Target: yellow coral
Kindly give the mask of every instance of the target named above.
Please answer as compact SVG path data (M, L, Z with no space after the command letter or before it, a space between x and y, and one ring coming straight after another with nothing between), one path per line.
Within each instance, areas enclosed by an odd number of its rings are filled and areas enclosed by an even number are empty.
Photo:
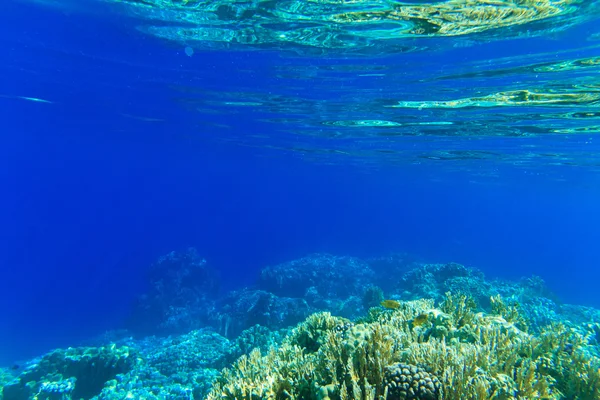
M396 310L372 313L364 323L351 324L346 320L322 313L311 316L288 336L280 347L263 355L257 350L241 358L229 369L224 371L209 396L208 400L225 399L292 399L352 400L385 399L389 392L384 383L386 367L399 363L418 366L440 382L444 400L484 400L559 399L596 400L600 398L600 359L589 352L583 335L563 325L554 325L535 336L523 331L501 316L474 312L474 304L467 296L447 294L441 310L433 309L433 301L401 302ZM427 323L414 327L414 319L427 314Z

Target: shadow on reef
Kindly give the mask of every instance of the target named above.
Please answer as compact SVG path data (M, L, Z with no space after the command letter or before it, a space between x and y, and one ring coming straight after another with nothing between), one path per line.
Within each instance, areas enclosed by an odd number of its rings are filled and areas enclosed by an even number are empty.
M318 399L412 399L416 400L461 399L539 399L600 400L600 311L592 308L558 303L538 276L515 282L486 280L482 272L459 264L423 264L401 255L363 260L357 258L318 254L263 269L254 287L231 292L219 298L219 276L194 249L171 253L159 259L149 270L149 290L134 305L128 331L112 331L90 343L96 346L55 350L26 364L22 372L0 369L0 400L139 399Z

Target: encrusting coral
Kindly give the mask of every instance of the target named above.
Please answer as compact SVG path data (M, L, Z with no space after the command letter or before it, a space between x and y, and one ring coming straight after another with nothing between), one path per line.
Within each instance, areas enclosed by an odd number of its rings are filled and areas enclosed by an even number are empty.
M227 399L249 400L260 399L299 399L332 400L357 399L471 400L563 399L592 400L600 398L600 359L589 349L588 338L574 328L558 324L541 330L539 335L531 335L518 327L524 322L516 305L506 306L499 297L492 299L495 306L492 314L477 313L473 302L467 295L453 295L448 293L439 308L435 308L432 300L401 302L397 309L372 308L367 317L355 323L326 313L314 314L291 331L278 348L272 348L263 355L258 349L238 359L230 369L225 369L208 396L208 400Z

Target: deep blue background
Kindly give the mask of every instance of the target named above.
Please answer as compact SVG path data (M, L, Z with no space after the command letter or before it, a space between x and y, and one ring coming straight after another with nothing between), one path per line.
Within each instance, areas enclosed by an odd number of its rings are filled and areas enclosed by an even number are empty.
M427 179L436 167L363 169L359 167L314 165L292 155L214 143L192 126L183 110L169 101L169 94L147 82L178 78L177 67L188 60L182 51L137 33L122 21L62 13L9 3L0 15L1 38L0 125L0 363L33 356L52 347L71 345L78 340L120 325L134 296L144 288L144 271L160 254L194 245L222 273L228 289L251 283L260 267L320 251L361 256L381 255L391 251L409 251L428 261L454 261L481 268L491 276L516 277L539 273L566 301L600 306L596 285L600 255L599 236L598 187L595 175L567 174L577 185L532 178L524 171L506 171L500 184L477 184L461 174L447 174L438 182ZM242 59L247 67L272 62L268 55L215 53L197 70L200 81L205 71L211 78L207 85L235 85L235 67ZM167 119L168 123L146 122L124 117L122 113ZM53 104L28 101L13 96L28 96L51 100ZM214 82L215 70L233 72L220 82Z

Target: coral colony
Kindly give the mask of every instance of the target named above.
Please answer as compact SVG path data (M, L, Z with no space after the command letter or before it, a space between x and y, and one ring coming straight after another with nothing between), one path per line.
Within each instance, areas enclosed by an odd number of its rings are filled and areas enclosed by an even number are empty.
M515 282L486 280L480 271L457 264L422 264L401 255L363 260L356 258L318 254L263 269L254 287L220 295L218 274L193 249L181 253L173 252L158 260L149 270L150 290L135 304L127 331L111 332L84 347L54 350L25 364L23 369L0 369L1 400L102 399L206 399L211 400L298 399L331 400L351 399L428 400L501 399L561 399L600 400L600 311L587 307L559 304L540 278L534 277Z

